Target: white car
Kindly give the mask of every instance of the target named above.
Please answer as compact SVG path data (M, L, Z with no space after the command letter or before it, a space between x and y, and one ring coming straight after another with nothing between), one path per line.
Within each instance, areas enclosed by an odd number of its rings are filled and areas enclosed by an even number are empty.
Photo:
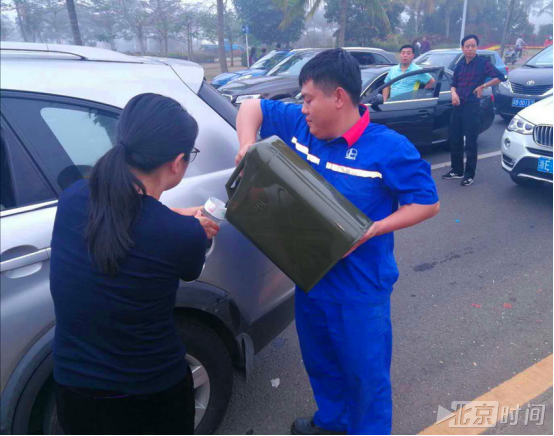
M511 121L503 136L501 147L503 169L508 172L514 182L521 185L537 185L543 182L553 183L553 97L551 96L532 105L519 112Z

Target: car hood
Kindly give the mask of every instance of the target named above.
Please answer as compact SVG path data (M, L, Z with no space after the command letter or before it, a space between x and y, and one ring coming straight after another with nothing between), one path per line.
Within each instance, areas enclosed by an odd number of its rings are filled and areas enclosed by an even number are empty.
M516 69L509 72L508 77L510 82L519 84L527 86L527 82L531 80L535 81L534 86L538 86L551 85L552 87L553 81L553 68L535 68L522 66L522 67Z
M526 120L538 125L552 125L553 97L551 96L531 105L519 112L518 116L519 115Z
M271 93L296 86L298 87L298 77L294 76L263 76L261 77L232 82L225 85L218 90L222 93L232 95L261 94Z
M213 80L213 82L227 81L236 79L243 76L251 74L257 76L265 74L268 70L258 69L244 69L246 70L241 70L234 72L224 73L217 76Z

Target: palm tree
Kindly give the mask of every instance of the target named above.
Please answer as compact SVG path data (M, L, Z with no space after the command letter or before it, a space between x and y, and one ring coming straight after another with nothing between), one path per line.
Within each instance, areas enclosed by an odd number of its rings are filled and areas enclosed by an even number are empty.
M74 0L66 0L66 4L67 8L74 41L74 44L82 46L83 45L79 28L77 15Z
M306 19L311 19L314 15L322 3L322 0L273 0L274 4L286 14L279 28L284 28L288 26L292 20L299 16L306 14ZM380 0L365 0L367 4L367 9L368 15L374 18L378 18L385 26L388 30L390 27L390 23L384 7ZM346 24L348 0L340 0L339 31L337 45L343 48L345 44Z

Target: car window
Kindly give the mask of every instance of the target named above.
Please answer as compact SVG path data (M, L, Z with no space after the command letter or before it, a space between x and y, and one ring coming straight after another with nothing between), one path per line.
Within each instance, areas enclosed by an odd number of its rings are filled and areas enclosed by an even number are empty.
M40 97L19 98L15 97L3 98L2 102L7 109L6 116L37 163L60 192L78 180L89 175L96 161L114 145L119 110L103 109L100 105L84 102L77 104L66 103L66 99L59 99L55 97Z
M260 59L249 68L252 69L260 69L269 70L279 63L289 53L285 52L272 51Z
M24 206L42 203L56 199L55 195L33 163L26 152L12 134L3 127L0 133L0 210L8 210Z
M537 54L526 63L524 64L527 66L545 68L553 68L553 50L552 45Z
M418 58L415 62L418 65L423 67L428 66L435 66L440 67L449 68L459 55L455 53L426 53Z
M284 75L289 76L298 76L302 68L309 60L315 56L319 52L301 52L287 58L273 68L267 75L270 76Z
M391 63L385 56L378 54L373 54L374 59L376 64L389 64Z
M358 62L360 66L369 65L373 65L376 63L372 53L368 53L350 52L350 53Z
M435 88L437 85L438 72L432 72L404 77L405 75L401 76L394 81L391 81L390 94L386 104L401 101L407 101L424 99L433 97ZM434 79L435 83L431 83L431 79Z
M496 57L492 54L479 54L478 56L489 60L493 65L496 65Z
M116 141L116 135L117 119L111 116L107 116L93 109L65 106L67 107L45 107L40 110L41 116L75 165L94 166L97 160L113 147Z

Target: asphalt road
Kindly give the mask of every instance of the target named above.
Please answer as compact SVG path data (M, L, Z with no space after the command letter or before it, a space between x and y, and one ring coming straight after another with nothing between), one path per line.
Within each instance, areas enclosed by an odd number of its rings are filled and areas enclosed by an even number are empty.
M553 192L551 186L531 190L515 185L500 167L500 156L479 160L475 184L462 188L457 180L445 181L440 178L447 168L433 169L441 201L441 212L437 217L414 228L397 232L395 252L401 275L392 297L394 348L392 371L394 402L393 434L415 434L435 423L438 406L450 407L451 401L471 401L552 353L552 319L553 273L552 269L553 211ZM253 374L247 383L237 379L228 413L219 430L219 434L288 434L291 422L297 417L311 415L316 409L308 379L304 369L294 323L255 358ZM479 138L480 155L498 151L501 137L507 123L497 117L493 126ZM542 427L517 428L522 433L552 434L552 414L550 410ZM438 150L423 153L424 158L434 165L450 160L447 152ZM540 400L552 410L552 393L551 389ZM509 434L512 428L498 429L495 434Z

